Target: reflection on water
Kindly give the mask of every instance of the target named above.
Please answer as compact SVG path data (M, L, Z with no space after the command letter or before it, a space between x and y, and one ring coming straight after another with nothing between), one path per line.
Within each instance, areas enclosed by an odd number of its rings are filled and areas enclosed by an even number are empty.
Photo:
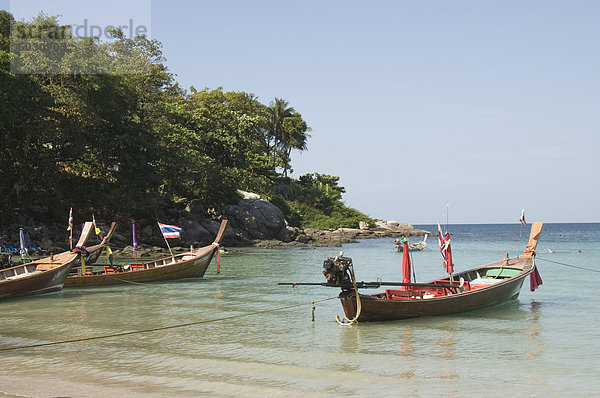
M361 352L362 348L361 339L361 328L350 326L342 326L338 325L338 334L341 338L339 348L341 352L355 352L353 353Z
M528 319L529 323L529 327L525 331L529 343L527 352L526 354L528 359L536 359L542 355L544 346L541 335L542 329L539 320L541 313L541 303L532 299L529 308L529 315Z
M404 329L400 338L401 356L407 358L413 357L415 352L414 346L412 341L414 337L414 329L409 326Z
M441 335L440 340L440 355L442 359L451 360L455 360L455 334L454 330L455 326L455 322L451 320L448 324L448 328L446 332Z
M529 315L528 319L529 323L529 327L524 331L528 339L528 348L526 353L526 357L528 360L537 361L545 351L545 346L542 335L543 329L540 322L542 303L532 299L529 306ZM547 383L544 373L531 375L530 382L532 386L537 387L548 384Z

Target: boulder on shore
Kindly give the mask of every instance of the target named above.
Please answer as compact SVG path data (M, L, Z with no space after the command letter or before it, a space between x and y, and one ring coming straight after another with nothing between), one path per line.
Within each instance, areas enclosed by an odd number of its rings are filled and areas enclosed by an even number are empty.
M235 205L227 205L223 210L223 218L229 220L223 239L223 246L296 247L339 246L345 243L352 243L362 239L407 236L422 236L431 232L416 229L411 225L392 220L376 220L375 225L369 225L362 221L357 228L340 228L332 230L301 229L288 226L283 214L278 207L254 194L242 191L244 197ZM168 209L160 217L162 222L182 226L181 240L170 239L169 244L174 248L184 248L205 246L213 242L220 226L220 221L207 218L206 210L201 201L194 199L184 207ZM68 249L68 240L62 224L41 225L28 217L24 216L9 225L6 231L0 231L0 237L3 242L18 242L18 228L23 225L31 235L31 241L41 248L56 253ZM138 240L142 249L138 255L143 256L166 249L166 245L154 219L136 220ZM116 250L122 249L123 253L131 253L132 238L130 220L120 222L109 245ZM95 244L100 238L93 236L88 240L88 245ZM99 223L101 230L107 231L109 219L106 224Z
M224 208L224 217L228 219L231 224L230 228L239 231L239 235L242 239L253 240L268 240L272 239L283 240L290 235L286 228L287 224L281 210L270 202L260 199L241 199L237 205L229 205Z

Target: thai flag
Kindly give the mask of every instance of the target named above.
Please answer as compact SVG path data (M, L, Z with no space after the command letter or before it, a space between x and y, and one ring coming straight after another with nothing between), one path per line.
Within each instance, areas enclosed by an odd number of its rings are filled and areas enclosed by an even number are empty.
M168 238L180 238L180 234L182 230L182 228L173 225L169 225L158 223L160 229L165 239Z
M438 232L439 250L443 260L446 256L446 244L438 218L437 222L438 224Z
M525 215L524 213L524 209L522 209L522 213L519 219L520 222L522 226L525 226L526 224Z

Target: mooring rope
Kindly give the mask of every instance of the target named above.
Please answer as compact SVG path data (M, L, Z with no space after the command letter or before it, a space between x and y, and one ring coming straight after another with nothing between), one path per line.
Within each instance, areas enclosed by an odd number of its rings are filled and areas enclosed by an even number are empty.
M133 284L142 285L148 285L148 283L144 283L132 281L129 281L124 279L118 278L108 274L107 276L110 278L117 280L121 282Z
M582 267L570 264L560 262L551 260L541 257L537 256L538 259L552 263L561 265L574 268L580 269L593 272L600 272L600 270L598 270Z
M340 318L339 315L336 315L336 322L341 326L348 326L358 322L358 319L361 313L361 301L359 295L354 272L353 267L354 266L350 266L349 269L351 276L356 298L357 306L355 317L352 319L348 319L347 316Z
M301 306L312 304L313 306L313 315L314 313L314 304L332 299L339 298L337 296L309 302L305 302L281 307L251 312L239 315L234 315L211 319L180 324L146 329L103 335L80 338L59 341L42 343L21 346L0 348L0 352L11 351L22 349L33 348L48 346L87 341L104 339L108 338L126 336L151 332L160 331L216 322L230 319L276 311L279 311Z

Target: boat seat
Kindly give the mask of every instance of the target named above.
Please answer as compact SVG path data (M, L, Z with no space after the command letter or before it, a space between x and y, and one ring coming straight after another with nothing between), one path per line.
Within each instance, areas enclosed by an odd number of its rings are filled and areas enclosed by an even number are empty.
M41 263L36 266L36 270L41 271L45 271L53 269L61 265L59 264L61 263Z
M31 272L23 273L11 276L6 278L8 280L13 280L22 278L27 277L31 275L37 274L43 272L41 271L35 271Z
M107 274L112 274L117 273L117 269L115 267L111 266L104 266L104 273ZM87 272L86 273L87 275Z
M407 290L393 289L387 289L385 290L386 294L386 298L389 299L395 300L404 299L408 299L409 297L409 291Z
M501 281L501 279L487 278L478 278L471 281L470 282L470 289L472 290L484 287L486 287L499 282Z
M422 298L423 294L423 291L417 290L411 290L391 289L386 289L385 294L386 292L386 298L392 300L406 300L412 298Z
M130 271L137 271L146 269L145 264L141 263L131 263L130 266Z
M514 276L518 274L523 271L518 269L508 268L491 268L485 270L485 276L493 278L504 277L510 277Z

